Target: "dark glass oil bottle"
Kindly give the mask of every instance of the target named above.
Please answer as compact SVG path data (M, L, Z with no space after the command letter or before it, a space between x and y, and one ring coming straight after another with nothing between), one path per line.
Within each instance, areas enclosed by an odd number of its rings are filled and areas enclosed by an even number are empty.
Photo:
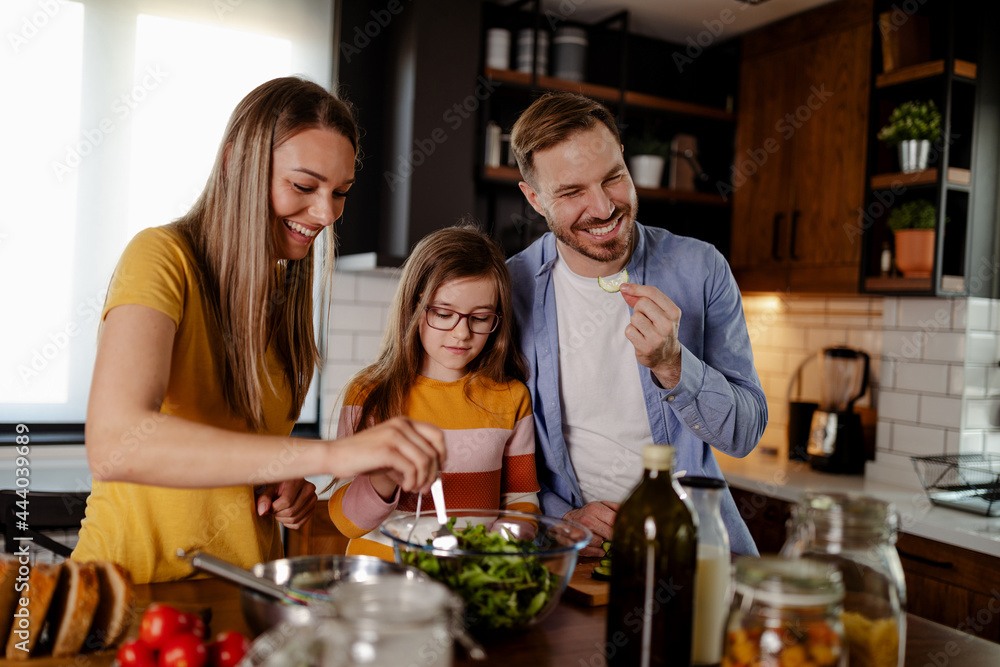
M606 651L608 667L689 666L691 659L694 585L697 556L697 525L694 514L681 497L682 492L671 477L674 448L666 445L648 445L643 448L644 475L641 481L622 504L614 524L611 552L611 577L607 624Z

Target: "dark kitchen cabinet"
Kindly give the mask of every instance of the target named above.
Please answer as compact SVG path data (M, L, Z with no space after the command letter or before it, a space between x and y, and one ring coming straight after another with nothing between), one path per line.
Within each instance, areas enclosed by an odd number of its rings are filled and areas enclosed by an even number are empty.
M855 224L863 204L871 45L871 0L844 0L746 35L743 44L732 191L733 211L731 264L742 289L751 291L856 292L861 244L844 230Z

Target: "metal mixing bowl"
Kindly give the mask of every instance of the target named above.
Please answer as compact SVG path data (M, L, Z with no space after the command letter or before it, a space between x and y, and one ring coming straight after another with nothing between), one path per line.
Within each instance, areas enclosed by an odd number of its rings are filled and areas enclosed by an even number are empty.
M390 577L401 577L407 579L420 579L427 578L419 570L369 556L318 555L287 558L256 565L251 569L255 575L292 588L312 590L327 590L342 581L362 582ZM324 613L322 602L305 606L289 604L243 587L241 591L241 610L250 630L257 635L283 622L299 625L311 624L320 616L330 616L334 612Z

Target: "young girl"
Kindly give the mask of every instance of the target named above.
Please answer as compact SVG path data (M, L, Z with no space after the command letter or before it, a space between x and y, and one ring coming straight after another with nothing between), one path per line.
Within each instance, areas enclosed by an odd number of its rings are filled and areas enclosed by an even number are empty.
M128 568L137 584L190 577L193 568L175 552L199 548L242 567L282 557L279 523L294 529L307 520L316 502L315 487L302 478L318 474L348 476L374 470L390 470L406 489L428 489L444 456L444 439L438 428L401 418L339 442L288 437L304 401L318 356L312 324L314 244L325 242L327 259L333 260L333 230L323 234L341 215L355 175L359 132L349 106L319 85L293 77L267 81L245 97L233 112L205 190L190 212L175 223L141 231L124 251L108 289L86 421L86 449L94 481L73 559L112 560Z
M538 511L534 450L534 429L529 395L524 384L524 362L513 341L511 285L503 254L490 238L473 228L462 226L435 231L419 242L406 262L378 360L357 375L346 391L337 437L345 437L399 415L434 424L444 430L447 458L441 476L449 508ZM332 519L341 532L351 539L346 553L374 555L392 560L391 542L377 530L381 523L395 513L412 513L416 508L418 493L400 492L397 473L391 471L360 475L337 487L328 505ZM421 511L433 512L433 499L426 493L421 500Z

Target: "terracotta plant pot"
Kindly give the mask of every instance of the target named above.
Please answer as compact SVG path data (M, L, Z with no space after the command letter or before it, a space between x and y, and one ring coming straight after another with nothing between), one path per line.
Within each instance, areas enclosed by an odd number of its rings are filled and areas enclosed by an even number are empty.
M904 277L911 278L927 278L931 276L933 268L935 244L935 229L909 229L895 231L896 263L897 267Z

